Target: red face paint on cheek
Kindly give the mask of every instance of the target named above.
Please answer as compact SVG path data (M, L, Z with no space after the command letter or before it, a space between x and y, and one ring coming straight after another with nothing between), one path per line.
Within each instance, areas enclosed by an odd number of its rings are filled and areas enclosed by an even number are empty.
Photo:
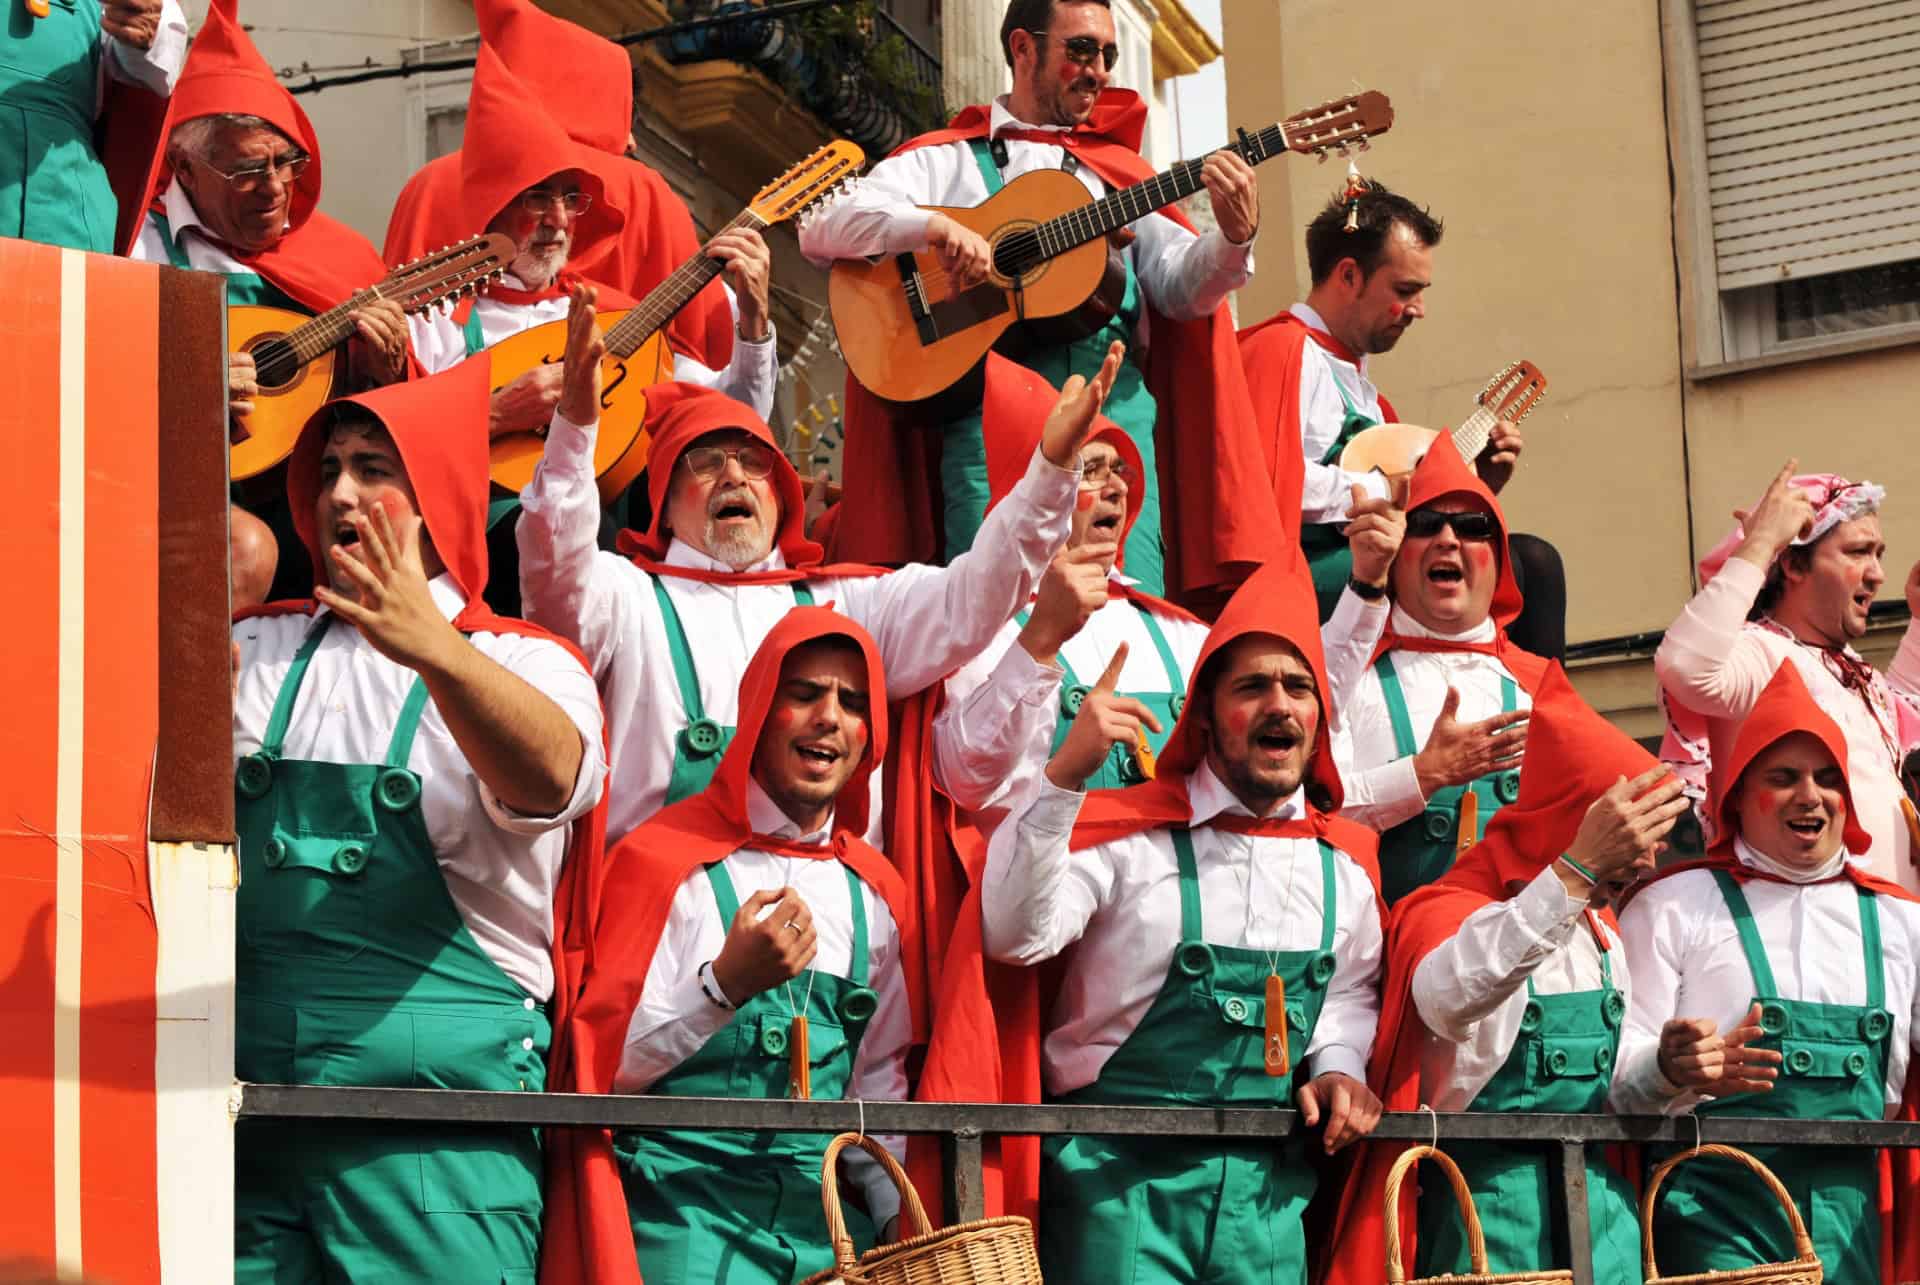
M1096 492L1086 490L1082 490L1077 494L1076 503L1076 510L1082 512L1090 510L1098 501L1098 496Z
M1244 709L1238 707L1229 710L1224 721L1228 733L1236 739L1245 737L1251 724L1251 714Z
M794 727L799 720L799 712L795 707L788 705L782 705L776 707L772 712L772 721L775 727L785 730Z
M384 512L390 525L397 531L405 519L413 513L412 506L404 495L394 487L384 487L373 493L367 503L369 508L376 508Z

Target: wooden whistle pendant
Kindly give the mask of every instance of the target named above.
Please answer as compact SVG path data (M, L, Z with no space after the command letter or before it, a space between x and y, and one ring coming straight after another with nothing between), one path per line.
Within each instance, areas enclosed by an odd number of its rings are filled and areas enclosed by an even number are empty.
M1139 729L1137 733L1137 741L1133 749L1135 759L1143 777L1150 780L1155 778L1157 770L1157 759L1147 739L1144 729Z
M790 1063L789 1097L795 1099L810 1099L810 1059L808 1035L808 1018L803 1015L795 1015L790 1022L788 1046Z
M1289 1075L1290 1063L1287 1029L1286 993L1284 979L1276 973L1266 978L1265 993L1265 1022L1264 1069L1268 1076L1279 1077Z
M1470 789L1463 793L1460 803L1456 844L1456 857L1463 854L1477 842L1477 795Z

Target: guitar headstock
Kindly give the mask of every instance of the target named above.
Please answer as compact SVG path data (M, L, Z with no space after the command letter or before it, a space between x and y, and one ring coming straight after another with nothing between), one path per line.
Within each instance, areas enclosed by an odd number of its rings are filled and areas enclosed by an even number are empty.
M1509 365L1496 374L1476 397L1477 404L1498 418L1517 423L1524 419L1544 396L1548 380L1531 361L1522 360Z
M1280 122L1278 128L1287 148L1297 152L1313 154L1324 160L1331 152L1345 155L1352 150L1365 150L1371 138L1387 132L1394 122L1394 111L1385 93L1369 91L1337 98L1291 116Z
M827 196L840 184L856 174L865 161L864 151L850 140L838 139L818 149L761 189L749 203L748 210L767 227L788 220Z
M514 240L502 233L489 233L428 253L397 268L378 286L381 296L399 302L404 312L415 315L437 304L448 302L505 274L517 252Z

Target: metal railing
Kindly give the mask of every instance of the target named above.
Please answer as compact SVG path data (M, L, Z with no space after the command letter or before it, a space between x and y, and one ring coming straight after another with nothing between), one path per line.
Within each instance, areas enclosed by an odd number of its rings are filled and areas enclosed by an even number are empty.
M242 1084L238 1112L240 1119L314 1119L549 1127L580 1126L632 1130L711 1130L939 1135L946 1151L944 1204L953 1222L984 1217L982 1143L986 1136L1074 1134L1172 1137L1240 1142L1313 1135L1293 1109L1231 1109L738 1099L625 1095L528 1094L447 1090ZM1500 1113L1422 1113L1386 1113L1370 1137L1390 1141L1503 1141L1558 1147L1567 1239L1575 1285L1593 1285L1586 1175L1586 1146L1606 1143L1772 1145L1920 1148L1920 1123L1729 1117L1679 1117Z

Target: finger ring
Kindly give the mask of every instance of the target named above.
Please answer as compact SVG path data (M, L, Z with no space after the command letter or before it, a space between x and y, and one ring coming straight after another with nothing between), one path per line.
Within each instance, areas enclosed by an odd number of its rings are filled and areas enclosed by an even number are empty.
M799 928L798 923L796 919L789 919L784 925L784 929L798 932Z

